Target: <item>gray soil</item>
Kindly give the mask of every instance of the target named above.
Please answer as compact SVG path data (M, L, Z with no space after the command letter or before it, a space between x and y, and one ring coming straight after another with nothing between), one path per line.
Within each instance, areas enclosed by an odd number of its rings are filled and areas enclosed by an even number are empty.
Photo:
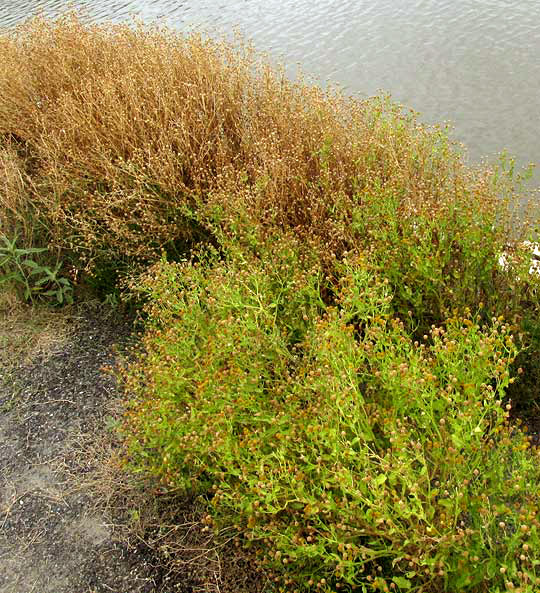
M103 514L93 492L77 487L77 478L69 469L73 464L73 453L77 435L103 432L107 419L107 403L119 397L114 379L100 370L115 360L111 345L126 340L131 329L127 322L103 318L100 314L87 312L65 344L57 351L28 365L0 373L0 593L132 593L178 591L180 587L164 581L162 569L150 550L142 544L134 547L114 537L110 517ZM83 472L84 464L76 463L78 473Z

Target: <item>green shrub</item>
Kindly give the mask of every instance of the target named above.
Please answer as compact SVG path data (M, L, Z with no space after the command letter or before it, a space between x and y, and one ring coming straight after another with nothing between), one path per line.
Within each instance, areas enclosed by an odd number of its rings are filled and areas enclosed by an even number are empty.
M502 314L511 317L526 310L538 310L538 300L535 288L539 281L534 277L529 277L530 253L524 249L516 249L504 270L499 260L504 250L511 247L507 245L508 229L497 220L505 210L502 204L479 210L474 201L455 195L440 204L436 213L429 207L418 208L412 213L404 213L399 195L380 189L364 197L361 207L355 208L350 226L357 245L365 246L370 255L370 260L390 283L394 294L393 310L421 335L433 324L441 323L454 308L468 307L476 313L483 309L488 317Z
M210 258L180 265L162 262L151 271L143 285L149 296L149 326L139 358L125 373L126 388L132 394L124 428L133 469L157 475L167 486L196 492L207 498L214 525L236 527L282 591L506 591L513 587L532 593L540 573L538 458L523 433L507 424L509 412L503 401L517 350L508 325L499 318L481 326L476 317L452 315L441 327L433 326L421 341L415 341L392 311L394 297L388 281L382 281L363 257L351 256L341 263L333 280L288 241L281 240L255 255L240 251L226 261Z
M508 393L523 414L530 415L539 397L537 386L540 376L538 361L540 350L540 324L539 277L529 273L532 252L523 244L511 241L510 214L504 202L494 203L488 207L478 208L477 196L454 194L441 201L435 211L428 202L409 212L403 209L399 194L375 187L370 195L364 195L361 207L354 208L349 233L356 238L353 243L365 250L372 265L389 282L393 296L392 310L416 337L424 335L433 324L440 325L456 309L467 308L483 322L489 323L491 318L503 315L508 320L521 351L513 370L521 369ZM520 226L516 224L515 231L520 232Z

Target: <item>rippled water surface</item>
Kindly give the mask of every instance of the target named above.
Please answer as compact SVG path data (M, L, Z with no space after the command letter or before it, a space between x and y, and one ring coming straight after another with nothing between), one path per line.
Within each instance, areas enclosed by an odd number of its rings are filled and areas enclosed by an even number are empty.
M305 71L323 81L329 80L341 84L350 94L371 95L381 89L391 92L395 99L420 111L422 119L429 122L451 121L456 127L455 136L467 144L472 158L492 157L505 148L521 162L540 162L540 0L184 0L74 0L71 4L84 11L89 19L122 21L135 15L148 22L160 18L180 30L202 27L229 33L236 27L254 42L256 47L290 64L300 63ZM47 15L58 15L71 5L68 0L0 0L0 26L10 27L40 10Z

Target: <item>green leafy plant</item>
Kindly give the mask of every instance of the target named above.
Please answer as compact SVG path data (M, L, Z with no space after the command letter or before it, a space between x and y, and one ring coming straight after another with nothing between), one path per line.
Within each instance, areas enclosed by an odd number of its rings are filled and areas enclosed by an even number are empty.
M36 257L46 252L46 248L29 247L23 248L17 246L17 234L11 239L2 234L0 238L0 284L12 283L20 289L23 299L32 303L37 297L52 300L58 304L73 303L72 286L68 279L60 275L62 263L58 261L53 268L39 263Z
M441 323L455 307L468 307L476 313L482 309L489 315L505 315L510 318L519 312L523 312L525 303L528 308L538 311L537 279L527 273L530 257L526 250L516 248L512 255L512 263L503 268L499 262L501 250L505 247L507 236L504 225L496 223L504 207L480 210L455 195L435 212L420 207L413 213L407 214L403 212L399 195L376 187L354 211L350 226L359 243L369 246L370 260L390 283L394 296L394 311L421 335L433 324Z
M509 369L518 351L509 326L501 317L486 322L466 311L455 313L417 341L395 315L393 291L364 256L352 255L336 267L335 277L325 276L313 262L308 266L293 245L282 242L253 254L239 253L223 262L214 258L178 265L162 262L147 275L149 326L141 353L124 376L131 397L124 427L131 469L156 475L166 486L197 493L207 500L215 528L235 527L280 591L360 591L473 592L519 590L533 593L540 575L539 534L538 456L522 431L508 423L510 407L504 400L507 387L513 382Z

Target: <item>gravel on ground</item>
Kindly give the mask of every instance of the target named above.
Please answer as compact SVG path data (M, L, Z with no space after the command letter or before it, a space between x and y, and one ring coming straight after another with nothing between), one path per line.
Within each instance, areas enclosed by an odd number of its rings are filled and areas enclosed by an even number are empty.
M89 311L72 323L69 336L54 348L31 362L0 371L0 593L146 593L166 590L158 564L143 544L136 548L115 540L109 518L99 512L92 493L74 487L72 475L64 469L70 465L74 439L79 435L102 431L106 421L107 402L118 396L114 379L100 370L115 360L111 345L127 340L131 325L125 321L103 316L103 311Z

